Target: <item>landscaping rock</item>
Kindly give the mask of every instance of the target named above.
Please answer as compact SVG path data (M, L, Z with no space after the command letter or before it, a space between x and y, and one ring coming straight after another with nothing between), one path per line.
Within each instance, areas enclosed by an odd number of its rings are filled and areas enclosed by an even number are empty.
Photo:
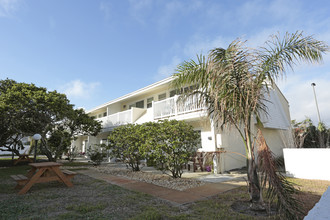
M99 167L95 167L91 168L94 169L99 172L104 173L110 174L112 175L125 177L130 179L137 180L145 182L164 187L181 191L191 188L192 188L204 185L205 183L201 181L195 179L181 178L174 178L166 174L160 174L152 172L135 171L134 173L133 171L123 168L117 168L109 166L100 166Z

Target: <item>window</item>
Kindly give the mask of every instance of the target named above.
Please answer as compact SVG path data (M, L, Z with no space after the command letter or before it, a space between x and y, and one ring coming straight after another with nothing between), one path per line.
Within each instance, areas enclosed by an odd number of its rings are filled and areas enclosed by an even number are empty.
M131 109L133 107L140 108L144 108L144 100L140 100L142 101L139 101L135 103L129 105L129 109Z
M142 101L136 102L136 107L139 108L144 108L144 100L140 100Z
M154 98L152 97L151 97L147 99L147 108L151 108L152 107L152 103Z
M172 97L176 95L177 94L178 94L177 90L174 90L170 91L170 97Z
M158 100L160 101L166 99L166 93L165 93L158 95Z
M104 117L102 115L102 114L98 114L98 118Z
M103 115L103 117L107 116L107 112L104 112Z

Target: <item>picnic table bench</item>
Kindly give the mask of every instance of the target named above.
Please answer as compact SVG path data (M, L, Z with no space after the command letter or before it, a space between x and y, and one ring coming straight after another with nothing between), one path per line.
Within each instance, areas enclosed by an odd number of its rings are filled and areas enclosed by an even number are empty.
M22 175L11 175L11 176L17 183L17 184L15 188L19 188L23 187L19 192L18 194L24 194L36 183L48 182L53 181L63 182L67 187L72 187L73 185L71 181L71 180L76 174L75 172L67 170L61 170L59 167L63 165L61 163L49 162L44 162L42 163L32 163L28 164L32 167L31 169L27 174L26 176Z
M19 174L21 175L11 175L11 179L12 177L17 183L16 187L15 187L16 189L21 187L22 186L23 186L27 183L28 179L26 176Z
M19 155L18 159L15 159L14 161L14 165L15 165L20 162L28 161L29 162L33 162L33 161L30 157L29 159L29 155L27 154L23 154Z

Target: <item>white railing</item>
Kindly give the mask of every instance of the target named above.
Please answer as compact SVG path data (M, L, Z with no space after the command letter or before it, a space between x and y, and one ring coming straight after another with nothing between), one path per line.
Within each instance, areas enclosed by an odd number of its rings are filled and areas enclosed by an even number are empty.
M154 115L154 119L158 119L160 118L174 116L182 114L186 114L192 112L193 112L204 109L205 105L202 103L197 95L193 95L186 98L182 98L178 96L175 96L161 101L153 102Z
M130 123L133 123L146 112L146 109L134 108L132 108L129 110L124 111L109 115L105 117L100 118L96 119L103 123L102 124L103 128L107 128L112 127L123 125Z
M165 117L174 116L176 113L176 97L172 97L161 101L153 102L154 116L154 118L158 118Z
M101 121L104 128L107 127L112 127L126 124L131 123L132 123L132 109L117 113L101 118L96 119L100 121Z

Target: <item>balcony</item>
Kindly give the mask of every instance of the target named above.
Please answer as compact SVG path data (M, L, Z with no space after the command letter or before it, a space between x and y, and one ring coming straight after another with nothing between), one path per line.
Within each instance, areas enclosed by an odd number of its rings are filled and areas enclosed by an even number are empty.
M161 101L154 102L153 105L153 109L154 119L158 119L176 116L187 114L207 109L204 103L200 101L198 95L193 95L186 98L179 98L179 96L175 96Z
M144 114L146 110L145 109L135 108L134 107L129 110L124 111L109 115L105 117L100 118L96 119L101 122L103 127L103 129L108 130L105 128L110 128L118 126L123 125L130 123L134 123L140 116Z

